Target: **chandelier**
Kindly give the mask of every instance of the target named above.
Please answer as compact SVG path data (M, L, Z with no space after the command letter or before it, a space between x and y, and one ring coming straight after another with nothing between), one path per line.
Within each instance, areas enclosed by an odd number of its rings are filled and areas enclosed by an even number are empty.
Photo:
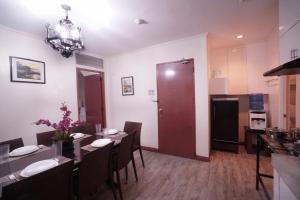
M48 24L46 25L47 33L46 43L50 45L55 50L59 51L62 56L68 58L73 55L73 52L82 50L84 48L83 44L81 40L81 28L77 27L76 28L70 20L69 21L68 13L71 9L71 7L67 5L62 5L62 7L65 11L66 12L66 16L65 18L60 20L57 24L53 25Z

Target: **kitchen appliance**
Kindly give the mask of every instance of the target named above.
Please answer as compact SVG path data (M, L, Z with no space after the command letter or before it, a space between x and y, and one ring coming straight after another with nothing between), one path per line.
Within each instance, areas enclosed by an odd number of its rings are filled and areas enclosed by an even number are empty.
M211 145L213 149L229 151L233 152L238 153L238 146L239 124L239 98L212 98L211 109L211 128L212 132L211 139L212 144Z
M249 114L249 121L250 129L259 130L264 130L267 126L267 117L266 112L262 111L250 111Z
M264 110L264 101L263 94L250 94L249 99L249 104L250 109L249 114L249 123L250 129L257 130L262 130L266 129L267 125L267 116L265 111Z

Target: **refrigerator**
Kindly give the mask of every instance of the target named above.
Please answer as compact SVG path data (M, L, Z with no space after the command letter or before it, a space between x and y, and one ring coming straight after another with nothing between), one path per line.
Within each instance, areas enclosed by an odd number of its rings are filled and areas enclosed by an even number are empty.
M212 149L228 151L238 153L239 129L239 98L212 98L211 107L211 145Z

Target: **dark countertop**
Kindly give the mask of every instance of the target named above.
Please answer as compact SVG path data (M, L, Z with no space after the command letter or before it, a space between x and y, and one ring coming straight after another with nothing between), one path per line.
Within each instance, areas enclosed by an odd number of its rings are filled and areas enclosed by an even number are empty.
M299 190L300 182L300 158L298 157L280 154L274 154L276 153L272 154L272 166L275 168L279 175L290 189L297 198L300 199L300 188Z

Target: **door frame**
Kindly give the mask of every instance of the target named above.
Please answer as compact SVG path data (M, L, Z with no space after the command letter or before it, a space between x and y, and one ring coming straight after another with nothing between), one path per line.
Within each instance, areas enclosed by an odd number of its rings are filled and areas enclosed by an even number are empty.
M194 111L194 131L193 135L194 139L192 146L193 144L194 153L192 159L196 159L197 158L196 147L196 101L195 96L196 98L196 93L195 88L196 90L195 79L195 62L194 58L189 58L187 59L183 59L186 61L193 61L194 66L193 67L194 72L193 75L193 80L194 90L193 94L194 104L193 103ZM158 66L162 64L171 64L180 63L184 60L176 60L178 61L173 61L160 63L156 64L156 77L157 95L157 111L158 129L158 152L163 153L160 149L160 141L159 124L159 105L158 88Z
M101 78L100 80L102 88L102 98L103 116L103 124L102 126L103 128L106 127L106 105L105 98L106 100L105 91L105 73L102 71L100 71L89 69L84 68L80 67L76 67L76 83L77 101L78 119L79 119L80 112L78 105L79 105L79 101L78 88L79 88L78 83L78 72L79 74L81 70L86 71L92 72L99 73Z

